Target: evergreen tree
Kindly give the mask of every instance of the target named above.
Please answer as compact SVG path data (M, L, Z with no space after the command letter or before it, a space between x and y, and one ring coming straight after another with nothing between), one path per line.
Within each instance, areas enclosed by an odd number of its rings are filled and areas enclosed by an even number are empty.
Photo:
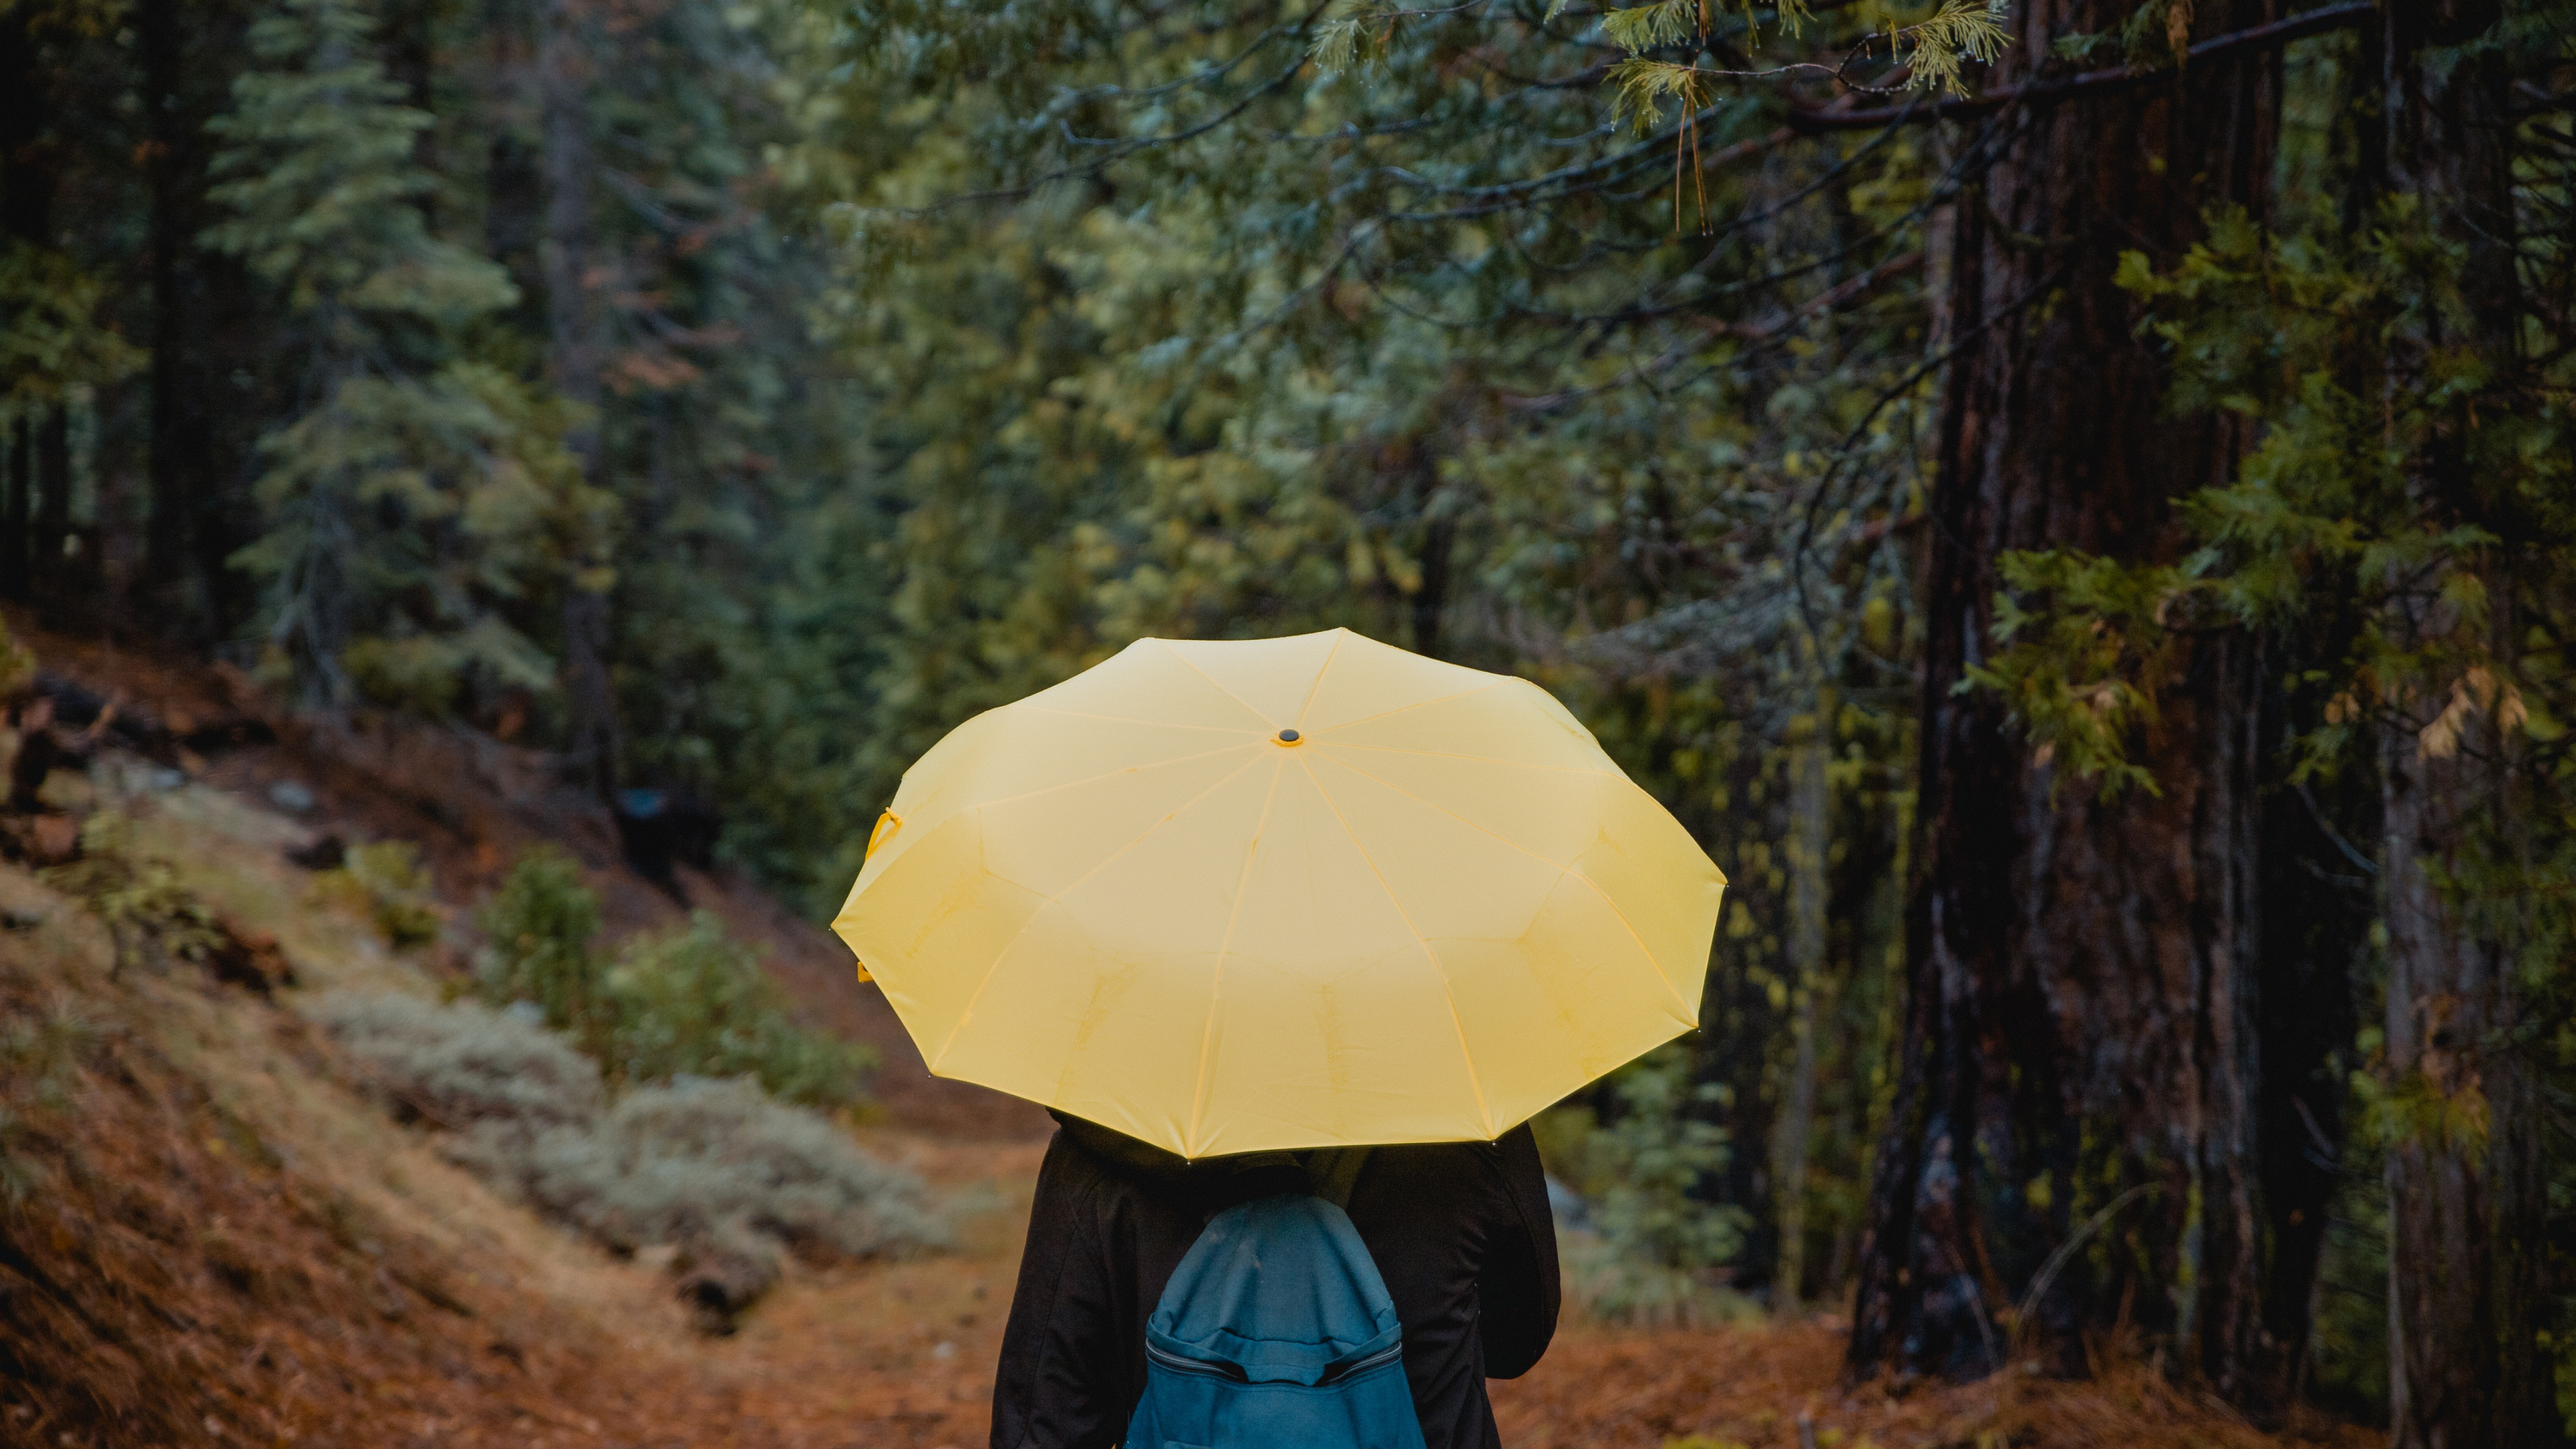
M302 367L296 415L262 438L267 468L256 489L268 530L238 560L264 582L272 658L316 705L339 706L362 697L444 711L469 690L547 687L554 671L524 624L530 605L599 525L608 500L582 484L562 443L566 411L469 347L470 325L513 304L516 291L495 264L433 234L422 211L435 182L415 161L415 141L431 119L408 105L375 51L375 14L358 0L285 0L255 25L251 42L262 68L235 81L235 107L214 124L222 142L213 197L229 216L207 232L208 245L241 258L294 317Z

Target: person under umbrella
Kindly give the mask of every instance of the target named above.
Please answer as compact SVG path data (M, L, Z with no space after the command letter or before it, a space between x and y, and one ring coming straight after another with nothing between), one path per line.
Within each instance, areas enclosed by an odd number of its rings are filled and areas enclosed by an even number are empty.
M1141 641L1074 679L964 723L908 771L834 928L882 987L932 1070L1043 1103L1056 1115L996 1384L996 1449L1298 1444L1472 1449L1498 1443L1482 1380L1524 1372L1545 1351L1559 1304L1553 1227L1528 1117L1695 1024L1724 878L1671 815L1624 776L1570 712L1529 681L1453 666L1338 630L1270 641Z

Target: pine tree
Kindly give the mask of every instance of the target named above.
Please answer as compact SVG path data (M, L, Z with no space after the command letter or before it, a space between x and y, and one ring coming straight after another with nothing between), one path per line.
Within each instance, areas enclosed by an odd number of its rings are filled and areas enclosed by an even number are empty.
M577 541L594 533L607 501L584 485L563 443L567 411L466 345L470 324L513 305L517 292L498 266L432 233L421 209L435 182L415 161L415 140L431 119L407 104L374 51L374 12L359 0L282 0L251 35L262 68L236 80L234 109L218 120L215 200L228 214L205 238L274 288L295 325L302 366L297 415L262 438L267 467L256 488L267 531L236 560L264 582L273 665L295 677L309 702L334 708L364 698L446 710L469 688L547 688L554 668L522 622Z

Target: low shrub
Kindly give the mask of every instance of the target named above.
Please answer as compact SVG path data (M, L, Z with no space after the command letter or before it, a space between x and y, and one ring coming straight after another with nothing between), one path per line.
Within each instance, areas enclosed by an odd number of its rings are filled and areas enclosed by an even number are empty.
M77 900L107 927L113 947L111 976L136 963L203 962L225 939L212 910L182 881L174 864L141 848L132 819L118 812L104 809L82 822L79 859L39 873L48 885Z
M593 1061L538 1022L536 1008L497 1012L468 1002L442 1006L395 994L337 993L315 1004L315 1016L364 1066L377 1089L434 1124L452 1129L446 1154L506 1192L622 1251L672 1244L684 1287L718 1327L774 1282L788 1252L814 1260L896 1256L943 1246L947 1232L918 1177L875 1160L819 1113L771 1099L750 1076L725 1081L687 1075L630 1090L610 1102Z
M524 1000L536 1006L548 1026L571 1035L594 1053L604 1044L612 1023L603 965L590 943L602 925L597 899L584 883L578 862L559 848L542 847L522 857L480 919L490 940L476 962L476 989L493 1006Z
M1589 1314L1609 1322L1683 1324L1728 1321L1750 1310L1750 1301L1721 1287L1715 1274L1741 1252L1747 1216L1738 1206L1707 1202L1697 1194L1730 1160L1725 1130L1691 1115L1693 1108L1720 1105L1721 1087L1691 1083L1689 1059L1679 1048L1668 1045L1620 1072L1608 1085L1616 1114L1605 1124L1588 1107L1559 1108L1534 1124L1552 1171L1587 1200L1586 1230L1569 1234L1565 1251L1568 1291Z
M488 1003L526 1002L592 1054L613 1083L663 1082L682 1076L755 1076L772 1095L811 1106L858 1103L875 1057L867 1048L797 1026L753 947L730 939L720 918L702 910L684 927L630 938L611 963L592 944L601 926L598 905L573 859L557 850L539 850L522 859L482 918L491 941L477 962L477 990Z
M753 1075L770 1094L785 1100L824 1106L858 1101L875 1056L867 1048L799 1027L789 1018L783 994L762 968L755 950L729 938L719 917L698 911L686 927L630 940L607 980L617 1011L605 1057L615 1074L630 1081L666 1081L683 1076L719 1078Z
M436 940L444 920L435 903L435 885L414 843L391 839L349 847L342 870L366 900L370 916L389 943L400 949L421 945Z
M520 1130L595 1122L607 1104L597 1065L563 1039L524 1015L462 1003L443 1006L399 993L335 992L318 999L311 1008L315 1019L369 1069L369 1080L403 1108L440 1126L464 1130L489 1122Z
M622 1249L659 1244L704 1245L746 1231L819 1260L897 1256L946 1241L918 1178L866 1155L826 1118L767 1098L750 1080L684 1079L627 1093L590 1131L546 1131L517 1142L486 1131L471 1146L479 1158L512 1173L523 1196Z

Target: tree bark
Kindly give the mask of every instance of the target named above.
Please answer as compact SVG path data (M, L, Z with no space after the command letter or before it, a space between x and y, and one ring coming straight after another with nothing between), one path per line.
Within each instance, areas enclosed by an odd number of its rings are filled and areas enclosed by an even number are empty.
M2260 1119L2261 1200L2271 1246L2264 1284L2263 1330L2269 1337L2275 1379L2264 1398L2282 1404L2298 1397L2307 1363L2316 1287L2333 1206L2343 1187L2345 1068L2338 1059L2355 1038L2354 974L2367 952L2376 912L2376 877L2369 850L2379 836L2377 786L2367 769L2348 770L2335 780L2296 785L2286 779L2287 748L2275 748L2275 766L2266 774L2260 859L2262 975L2259 987L2262 1064ZM2266 704L2270 738L2283 747L2289 713L2275 691ZM2340 650L2310 642L2292 644L2290 661L2342 658Z
M543 161L547 195L541 256L549 315L550 367L557 390L580 414L566 442L581 463L585 481L596 481L603 467L597 417L601 395L599 317L592 281L592 195L595 181L587 102L591 63L586 42L586 0L547 0L538 59ZM606 801L614 795L619 775L619 743L613 685L606 661L611 638L608 594L591 575L605 570L591 540L575 540L564 595L562 680L567 706L567 760L582 786Z
M23 417L10 425L0 443L7 460L5 498L0 498L0 596L23 602L31 595L31 506L33 490L33 429Z
M184 374L190 309L183 299L182 273L186 254L193 246L185 167L190 141L180 96L182 54L178 0L140 0L135 27L142 56L143 100L147 118L148 266L153 298L149 384L150 440L147 458L151 503L143 578L148 592L170 595L184 587L202 488L191 453L192 411Z
M1948 383L1927 561L1919 877L1908 915L1909 997L1895 1106L1877 1158L1850 1353L1854 1371L1983 1373L2018 1341L2059 1373L2084 1369L2087 1337L2124 1321L2239 1402L2260 1399L2265 1373L2257 1193L2256 641L2237 633L2190 638L2136 754L2161 787L2108 800L2029 754L1992 695L1957 690L1989 649L2001 559L2012 550L2075 549L2137 563L2173 559L2187 546L2170 500L2228 478L2246 439L2232 419L2169 417L2164 373L2113 278L2121 250L2139 248L2166 266L2193 240L2210 205L2266 209L2280 89L2275 51L2191 66L2168 81L2121 95L2009 107L1976 138L1990 159L1958 205L1951 242L1951 325L1960 340ZM2055 37L2116 30L2134 8L2117 0L2037 0L2016 9L2017 43L1993 83L2037 79ZM2196 33L2228 33L2273 17L2265 0L2199 5ZM2041 1293L2033 1282L2049 1254L2089 1227L2105 1252L2074 1255Z
M2381 735L2382 909L2386 929L2385 1088L2411 1107L2388 1153L2391 1449L2471 1449L2560 1443L2563 1430L2539 1336L2548 1284L2536 1082L2508 1038L2518 1024L2510 911L2497 903L2473 909L2464 898L2517 860L2514 733L2499 726L2500 694L2481 699L2467 662L2485 658L2491 679L2510 679L2515 641L2508 553L2499 548L2483 558L2452 556L2425 579L2399 582L2381 622L2395 643L2426 650L2432 665L2387 720ZM2460 250L2461 324L2427 308L2427 330L2391 347L2392 387L2420 393L2439 354L2464 349L2510 378L2521 310L2515 266L2509 74L2492 48L2462 47L2504 19L2498 0L2433 0L2386 9L2383 30L2385 151L2391 186L2416 197L2422 214ZM2424 527L2504 523L2509 500L2490 497L2468 446L2476 416L2462 400L2409 462L2409 502ZM2484 622L2464 616L2448 594L2453 574L2480 570L2492 612ZM2465 691L2475 705L2448 736L2426 730Z
M1805 1267L1805 1191L1817 1089L1817 1019L1830 983L1827 967L1827 912L1831 835L1828 765L1831 756L1833 693L1819 682L1805 733L1792 746L1788 839L1789 929L1788 951L1792 999L1792 1057L1773 1131L1772 1181L1779 1245L1774 1276L1773 1309L1784 1317L1800 1311ZM1810 647L1808 666L1816 667Z
M73 485L68 408L57 402L36 426L33 478L37 492L29 538L29 578L40 604L57 611L72 603L66 545L70 535L70 507Z
M246 65L247 7L140 0L132 13L147 134L141 160L147 203L144 269L149 281L146 473L149 508L141 570L133 582L147 627L199 644L228 636L256 607L256 586L230 560L262 527L249 482L261 471L254 444L263 423L291 405L264 361L282 355L280 334L289 319L267 303L270 293L235 264L198 246L197 239L210 220L205 198L213 141L205 126L230 103L229 79Z
M0 244L39 249L52 248L52 206L58 181L53 141L47 133L49 91L40 48L25 6L0 16ZM5 568L9 597L24 599L40 593L39 578L52 571L41 535L51 512L47 441L60 409L23 398L18 405L9 465L9 496L0 511L0 568Z

